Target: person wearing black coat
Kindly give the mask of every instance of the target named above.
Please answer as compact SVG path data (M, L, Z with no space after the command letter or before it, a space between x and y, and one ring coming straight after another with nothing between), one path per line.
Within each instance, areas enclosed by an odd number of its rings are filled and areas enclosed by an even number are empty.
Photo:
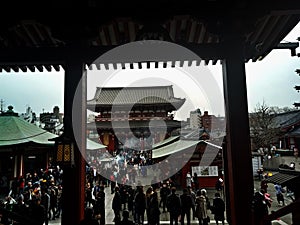
M121 197L119 191L119 187L117 187L119 186L115 187L115 192L112 202L112 208L114 212L115 217L114 220L115 224L119 224L121 220L121 216L120 213L122 209Z
M99 225L99 224L96 218L94 218L94 213L92 208L91 207L87 207L85 210L85 214L84 219L80 221L79 225Z
M188 194L188 190L185 188L184 190L183 188L183 193L180 197L181 203L181 225L184 225L184 220L186 214L187 224L188 225L190 225L191 217L191 210L193 207L193 201L191 195Z
M139 187L137 190L137 192L134 199L134 205L135 223L138 224L143 224L144 222L144 217L146 206L146 196L144 192L142 187Z
M212 212L214 214L214 218L216 222L217 225L220 220L222 223L222 225L224 225L224 221L225 219L224 215L225 209L225 204L223 198L222 200L219 192L215 193L215 198L213 199Z
M174 187L171 188L171 193L167 198L167 208L169 212L170 216L170 225L173 225L173 222L175 222L175 225L178 225L178 218L181 213L181 203L180 198L176 193L176 188Z
M149 206L149 218L148 216L149 225L159 225L160 223L160 211L159 207L158 196L157 192L154 192L152 195L150 202L148 208Z

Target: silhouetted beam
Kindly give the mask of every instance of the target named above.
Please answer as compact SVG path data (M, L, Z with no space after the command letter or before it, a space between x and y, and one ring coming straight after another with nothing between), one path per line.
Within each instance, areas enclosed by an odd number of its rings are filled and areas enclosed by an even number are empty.
M48 72L51 72L52 70L52 66L50 65L44 65L44 66Z
M16 72L16 73L19 72L19 67L18 66L14 66L13 65L12 70Z
M75 55L79 58L84 62L90 65L93 61L106 52L116 47L117 46L102 46L100 47L58 47L50 47L28 48L2 49L0 52L0 65L35 65L44 64L42 65L51 64L49 65L58 64L64 64L66 60L71 56L69 55ZM187 48L195 53L203 59L208 60L214 60L223 59L225 54L223 46L219 44L203 44L181 43L182 46ZM184 56L169 55L169 59L163 59L163 61L172 61L191 60L189 59L184 59ZM132 63L134 61L128 61L128 63ZM116 62L111 63L117 63L117 59Z
M289 43L280 43L273 49L289 49L291 52L291 56L296 56L296 48L300 47L299 46L299 43L297 42L293 42Z
M60 71L60 65L52 65L55 70L56 71Z
M36 65L35 67L37 68L39 72L43 72L44 68L43 69L43 65Z
M4 66L3 68L6 72L10 73L8 72L11 72L11 67L7 66Z
M100 56L104 53L116 46L109 46L107 47L88 47L84 48L74 47L49 47L29 48L31 47L25 48L3 49L0 52L0 64L5 65L3 64L10 65L24 65L47 64L64 64L67 59L72 55L75 55L83 61L87 63L91 63Z
M22 71L23 72L27 72L27 67L25 66L20 66L20 68Z
M28 66L28 67L31 72L35 72L35 66L31 65Z

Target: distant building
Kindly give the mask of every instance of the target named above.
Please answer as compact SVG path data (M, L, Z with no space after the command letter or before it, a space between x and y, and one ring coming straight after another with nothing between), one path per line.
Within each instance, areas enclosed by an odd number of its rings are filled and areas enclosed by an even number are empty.
M59 108L58 106L55 106L52 113L46 112L48 113L41 113L40 116L40 123L43 129L44 129L52 133L58 134L59 133L59 129L62 128L63 122L63 113L60 113Z
M191 111L190 114L190 121L189 119L190 124L190 128L192 129L196 129L202 127L201 114L201 112L199 108L194 111Z
M210 115L209 116L208 111L204 111L204 113L201 117L201 120L202 126L205 130L205 131L210 133L213 132L220 131L220 132L224 130L225 129L225 125L226 123L225 118L221 117L217 117L214 115Z
M8 110L6 111L2 111L2 114L1 112L0 116L17 116L18 117L19 116L17 112L16 114L13 110L13 106L9 105L11 106L8 106Z
M36 113L32 111L32 110L30 106L28 106L25 113L23 113L19 116L22 118L26 121L30 123L35 123L37 119L36 117Z
M187 126L184 126L184 129L181 129L181 136L188 139L199 140L199 139L204 140L210 139L213 140L222 138L226 135L225 132L225 123L226 125L225 117L218 117L214 115L209 115L207 110L206 110L202 116L201 111L200 109L196 109L196 110L190 112L190 118L187 118Z
M111 87L97 88L94 98L87 101L87 108L90 110L99 114L95 119L94 123L87 123L88 136L94 138L96 133L102 144L108 146L108 151L114 151L120 149L127 148L145 150L151 147L153 143L159 142L170 136L177 129L181 127L181 122L174 119L172 112L178 110L184 104L185 99L174 97L173 86L148 86L146 87Z

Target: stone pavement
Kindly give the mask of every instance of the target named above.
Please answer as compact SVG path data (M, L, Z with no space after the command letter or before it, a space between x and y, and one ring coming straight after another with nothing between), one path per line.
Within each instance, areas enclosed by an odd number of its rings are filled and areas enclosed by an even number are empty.
M113 196L114 195L110 193L110 187L106 187L108 188L105 188L106 198L106 216L105 214L106 219L106 223L107 225L114 224L113 220L114 216L114 214L111 208ZM281 208L283 206L278 205L277 200L276 202L276 197L274 185L269 183L268 192L273 200L271 207L268 212L275 211ZM291 221L291 214L289 214L276 220L271 223L274 225L283 225L292 224ZM160 218L161 224L169 224L169 215L168 213L161 213ZM280 162L289 164L290 162L295 161L294 157L288 156L284 157L281 157ZM208 196L212 204L212 200L214 196L215 191L214 187L210 189L206 189L207 191ZM260 188L260 181L256 178L254 178L254 188L257 190L261 189ZM57 220L53 220L49 221L49 225L57 225L61 224L59 219L55 219ZM285 195L285 202L286 204L290 204L292 202L291 198L290 198ZM209 210L209 215L211 219L211 223L209 224L215 224L215 222L213 218L213 216ZM193 225L199 225L198 220L192 220L191 223ZM300 171L300 165L298 161L296 164L296 170ZM176 194L180 194L182 193L179 189ZM146 212L145 214L145 225L147 220L146 216ZM146 187L143 189L145 190L148 188ZM141 178L139 179L143 179L145 178ZM132 219L132 215L130 215L131 217ZM271 172L274 173L274 171ZM161 211L162 212L162 208Z

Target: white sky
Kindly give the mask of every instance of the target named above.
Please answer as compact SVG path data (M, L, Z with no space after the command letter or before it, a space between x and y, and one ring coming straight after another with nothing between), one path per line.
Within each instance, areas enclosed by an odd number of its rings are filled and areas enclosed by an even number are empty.
M176 118L180 120L189 116L189 111L199 108L201 111L208 110L210 114L220 115L224 115L223 102L223 98L218 94L212 98L210 93L220 91L222 96L222 78L221 65L217 65L201 66L197 68L192 67L160 69L130 70L123 70L115 72L110 72L104 76L104 80L98 82L99 72L88 72L88 99L92 98L97 86L117 86L121 87L130 85L131 86L148 85L146 86L161 85L173 85L175 94L175 97L186 98L187 100L183 107L176 114ZM265 102L268 106L293 107L293 103L300 101L300 95L294 88L295 85L300 84L300 78L295 72L296 68L300 68L300 57L291 57L290 50L273 50L266 58L261 61L255 63L251 62L246 63L246 71L248 98L248 104L249 112L253 111L254 107L259 103ZM38 114L42 112L52 112L54 106L58 105L63 112L63 100L64 72L59 72L13 73L2 72L0 75L0 99L3 99L5 110L9 105L13 105L16 112L21 113L25 112L28 105ZM297 42L297 37L300 37L300 23L293 30L282 42ZM300 53L300 48L298 48L296 53Z

